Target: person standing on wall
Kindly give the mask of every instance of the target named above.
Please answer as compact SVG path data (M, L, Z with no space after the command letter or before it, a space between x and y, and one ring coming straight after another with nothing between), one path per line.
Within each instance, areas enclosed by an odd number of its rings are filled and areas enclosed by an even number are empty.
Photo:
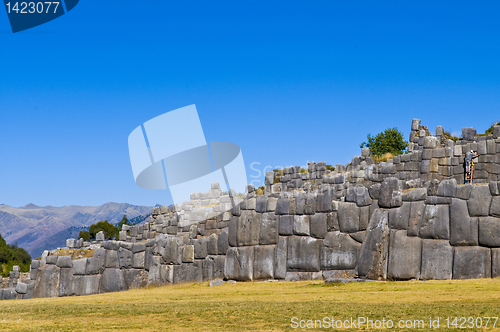
M464 183L472 183L473 181L474 163L474 159L478 157L480 155L472 150L469 150L465 155L465 179Z

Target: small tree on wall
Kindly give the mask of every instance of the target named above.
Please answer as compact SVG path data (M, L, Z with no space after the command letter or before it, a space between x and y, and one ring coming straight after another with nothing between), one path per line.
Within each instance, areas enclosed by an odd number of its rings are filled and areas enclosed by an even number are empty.
M387 129L373 137L368 133L367 138L368 142L364 142L360 144L360 148L368 147L373 155L377 156L381 156L387 153L390 153L395 156L404 153L408 147L408 143L404 141L403 134L395 127Z

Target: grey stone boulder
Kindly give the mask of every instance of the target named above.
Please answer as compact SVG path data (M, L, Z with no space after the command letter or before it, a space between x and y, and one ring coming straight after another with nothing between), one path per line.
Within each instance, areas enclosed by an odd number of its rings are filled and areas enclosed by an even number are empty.
M378 200L381 186L380 182L372 185L368 188L369 194L372 199Z
M500 248L493 248L491 249L492 265L492 273L491 277L493 278L497 278L500 277Z
M123 249L125 248L120 248L118 251L119 265L120 268L131 268L133 264L133 253L131 250Z
M491 252L489 248L479 247L475 246L469 247L455 247L454 250L453 275L453 279L464 279L487 278L491 278Z
M316 211L319 212L331 212L332 210L332 197L330 193L325 193L323 194L318 194L316 200Z
M65 296L70 296L75 295L73 291L73 285L74 279L71 268L61 268L60 270L59 291L59 295L60 297Z
M476 135L477 133L475 128L473 127L463 127L462 130L462 136L464 140L472 141Z
M402 193L399 192L400 188L398 179L394 177L389 177L384 180L381 185L379 194L378 203L380 207L384 208L388 208L401 206L402 202Z
M469 217L467 205L466 201L455 198L453 198L450 207L450 244L454 246L478 246L478 223L477 218L473 218Z
M223 229L221 233L219 233L217 244L218 252L219 255L226 255L226 253L229 247L228 236L228 229L226 228L227 229Z
M496 196L492 198L490 209L490 214L491 216L500 217L500 196Z
M209 236L207 242L207 255L217 255L218 253L218 238L217 234L214 233Z
M75 260L72 263L72 274L75 275L83 275L87 274L86 272L87 262L88 258L83 258Z
M389 228L394 229L406 230L408 227L410 215L411 203L409 202L404 202L402 206L397 208L391 209L389 211Z
M468 206L469 214L471 217L480 216L488 216L490 208L490 205L492 198L489 187L489 185L485 184L478 185L472 185L471 196L467 202Z
M238 248L232 247L228 249L226 257L224 271L226 279L230 279L240 281L251 281L253 277L254 247L247 246L249 247L240 247Z
M327 222L327 214L325 213L318 213L309 217L310 235L315 238L324 239L328 231Z
M104 266L106 255L106 249L102 248L97 248L94 252L93 256L87 259L87 263L86 272L88 274L98 274L102 272L104 268Z
M132 251L134 254L137 253L142 252L146 250L146 243L144 242L136 242L138 243L133 243L132 250Z
M338 220L340 229L342 232L349 233L356 232L360 230L359 224L360 220L360 211L356 204L354 203L343 202L339 202L338 207Z
M97 241L101 242L105 240L105 236L103 231L99 231L96 235L96 241Z
M418 201L425 201L427 197L427 189L425 188L414 188L404 192L402 197L403 201L407 201L411 202Z
M70 238L66 240L66 247L70 248L71 249L76 247L76 239L72 238Z
M262 213L262 221L260 231L259 242L261 245L265 245L276 244L278 241L278 221L277 216L272 212L267 213Z
M142 269L125 269L124 272L125 282L127 286L128 289L134 289L143 287L147 286L148 282L148 272Z
M275 247L274 260L274 277L278 279L285 279L287 270L287 249L288 237L280 236L278 242Z
M320 250L320 262L321 270L338 270L355 269L361 249L362 244L354 240L348 235L338 232L329 232L324 240Z
M457 192L458 185L456 179L452 178L454 179L448 179L441 181L441 182L438 186L437 192L437 196L448 197L455 197Z
M266 196L257 196L256 201L256 209L255 207L256 212L261 213L262 213L266 212L267 198Z
M388 226L388 213L386 210L376 209L371 216L367 230L367 234L365 240L362 245L361 251L356 269L356 274L361 277L376 280L385 280L387 277L387 259L389 243L390 230Z
M13 287L8 287L10 288L0 289L2 291L1 296L2 296L1 299L4 300L12 300L16 299L17 294L15 288Z
M204 259L207 257L208 253L208 239L205 237L201 237L198 239L192 240L192 242L194 246L194 258L197 259Z
M46 264L49 265L55 265L57 263L58 257L59 256L52 255L51 256L47 256L46 259Z
M278 216L279 220L279 228L278 226L279 235L292 235L293 233L294 216L286 215L284 216Z
M28 290L28 284L27 284L23 282L18 282L15 289L18 294L26 294Z
M288 238L287 255L287 271L296 271L313 272L320 271L320 245L321 241L307 236L292 236Z
M134 254L133 255L133 262L132 267L136 269L144 269L145 267L145 260L146 252L144 251L140 252L138 252Z
M259 245L259 240L260 231L262 220L262 214L258 214L253 210L243 210L240 217L238 218L237 231L237 246L244 246Z
M58 256L57 262L56 265L61 268L71 268L72 266L72 258L70 255L66 255L64 256Z
M289 214L290 204L290 199L286 198L279 198L276 205L276 209L275 211L276 215L284 215Z
M309 236L310 235L310 231L309 216L307 215L297 215L293 216L293 234L296 235L305 235Z
M190 263L194 262L194 246L192 245L183 245L182 248L182 262L185 263Z
M60 268L53 264L48 264L39 268L36 279L35 287L33 293L33 298L52 297L58 297L59 293Z
M119 268L119 262L118 251L114 250L107 250L106 254L105 265L106 268Z
M253 275L253 280L272 279L274 278L274 263L275 245L259 245L254 247L254 252Z
M417 237L407 237L407 230L391 230L390 237L389 254L387 278L391 280L400 280L419 279L420 275L421 257L421 239Z
M420 227L425 210L425 202L423 201L414 201L410 203L410 213L407 232L407 236L418 236Z
M423 238L432 239L449 239L449 207L446 205L426 205L424 215L421 222L419 233L419 237Z
M102 293L107 292L111 292L122 291L127 289L127 285L124 274L124 270L113 268L105 268L102 274L100 286L100 292Z
M429 280L433 279L438 280L452 279L453 261L453 247L445 240L438 240L426 239L422 241L422 254L421 273L420 278L424 280Z
M487 247L500 247L500 218L494 217L479 217L479 245Z
M470 184L462 184L464 185L459 185L457 188L456 198L459 198L464 200L468 200L470 197L472 190L472 185Z

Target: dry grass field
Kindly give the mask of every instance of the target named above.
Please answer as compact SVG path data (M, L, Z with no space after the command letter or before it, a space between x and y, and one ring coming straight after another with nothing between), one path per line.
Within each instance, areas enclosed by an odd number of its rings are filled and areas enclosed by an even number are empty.
M292 317L297 317L297 323L307 324L307 320L321 320L325 317L333 317L334 320L367 317L372 320L392 320L394 325L392 329L358 326L346 330L390 330L447 331L446 317L496 317L500 316L500 279L481 279L483 280L445 281L377 282L325 285L318 281L298 282L264 282L225 284L217 287L208 287L208 283L158 287L89 296L10 301L0 301L0 330L33 331L105 331L109 330L130 331L139 330L160 331L289 331L302 329L292 327ZM424 320L423 328L407 329L396 326L400 320L409 321ZM432 330L429 326L429 317L440 318L440 328ZM488 327L475 330L492 331L500 329L491 327L495 319L491 319ZM335 330L315 323L317 328L308 330ZM463 326L469 331L474 329L466 328L470 321ZM461 326L459 318L456 329Z

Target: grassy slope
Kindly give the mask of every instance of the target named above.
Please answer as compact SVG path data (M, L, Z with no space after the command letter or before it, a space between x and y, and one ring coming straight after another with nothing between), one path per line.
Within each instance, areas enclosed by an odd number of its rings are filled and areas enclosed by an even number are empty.
M207 283L169 286L82 297L57 298L16 301L0 301L0 330L8 329L32 331L49 330L67 331L82 330L135 330L140 329L169 331L238 331L242 330L267 331L298 330L290 328L290 319L294 316L304 319L321 319L325 316L347 319L351 317L368 316L372 319L424 319L427 323L430 316L441 316L441 325L445 316L500 316L500 279L480 279L482 280L370 283L339 285L324 285L320 282L288 282L227 284L216 287L207 287Z

